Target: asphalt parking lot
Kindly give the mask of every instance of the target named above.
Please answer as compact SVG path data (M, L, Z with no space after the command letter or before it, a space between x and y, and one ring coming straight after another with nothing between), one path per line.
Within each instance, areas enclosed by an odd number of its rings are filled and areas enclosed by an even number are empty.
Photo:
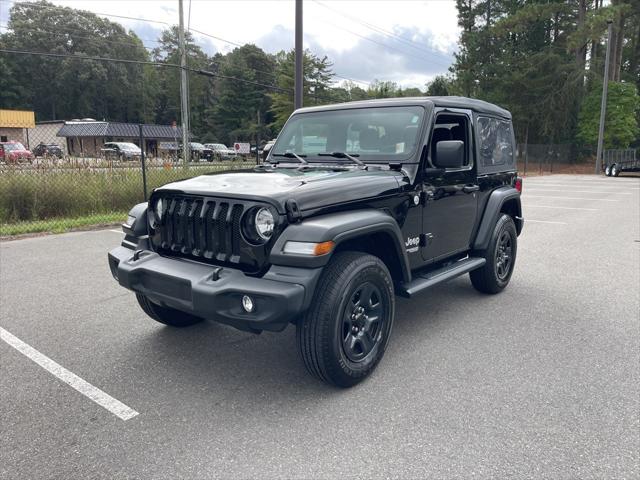
M351 390L335 390L308 377L297 355L293 327L280 334L253 335L209 322L180 330L166 328L145 317L132 295L112 281L105 253L120 242L121 234L112 230L70 233L0 243L0 440L0 478L451 478L458 477L639 478L640 470L640 178L556 175L525 178L523 202L525 229L520 239L516 269L509 288L495 297L476 293L466 275L410 301L400 299L392 338L384 360L371 378ZM88 397L100 393L130 410L120 417ZM72 375L66 384L50 372L56 365ZM80 380L96 390L83 394L69 385ZM38 353L56 363L48 369L32 360Z

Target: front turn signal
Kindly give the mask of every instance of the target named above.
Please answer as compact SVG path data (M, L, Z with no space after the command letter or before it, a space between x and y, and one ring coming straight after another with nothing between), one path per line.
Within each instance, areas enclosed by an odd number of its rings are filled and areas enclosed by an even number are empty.
M331 252L336 244L332 241L328 241L319 243L309 242L287 241L282 252L288 254L316 256L321 256Z

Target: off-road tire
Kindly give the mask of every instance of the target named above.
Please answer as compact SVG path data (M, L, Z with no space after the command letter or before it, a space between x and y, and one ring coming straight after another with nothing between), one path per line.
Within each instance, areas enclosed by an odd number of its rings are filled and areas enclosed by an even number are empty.
M316 288L314 297L307 313L297 324L297 344L306 368L312 376L330 384L344 388L353 386L368 376L382 359L391 333L394 316L395 302L392 278L386 266L378 257L358 252L340 252L335 254L327 266ZM353 312L360 300L354 303L354 299L369 288L377 292L370 296L367 305L373 305L376 299L380 310L378 327L373 327L374 322L362 327L368 330L353 334L351 328L358 328L355 319L349 328ZM344 346L351 338L361 335L359 340L355 340L356 350L358 341L371 333L372 331L376 341L365 356L365 343L362 344L362 359L354 361L352 357L354 352L353 345L351 350ZM364 313L364 320L358 316L358 320L368 324L368 315ZM344 326L348 326L346 336Z
M494 228L487 250L475 252L473 256L483 257L486 261L485 266L470 272L470 279L475 289L483 293L492 294L500 293L509 283L515 265L517 250L517 234L515 224L511 216L505 214L501 214ZM510 247L508 268L502 270L503 274L500 274L501 269L498 265L501 243L505 235L509 237L509 243Z
M159 305L151 301L145 296L140 294L136 294L137 301L144 312L153 319L163 324L174 327L185 327L190 326L203 320L202 318L167 307Z

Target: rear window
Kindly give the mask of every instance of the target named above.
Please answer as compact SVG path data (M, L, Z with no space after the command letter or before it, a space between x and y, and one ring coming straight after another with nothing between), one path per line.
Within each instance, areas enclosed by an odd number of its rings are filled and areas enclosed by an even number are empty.
M477 121L477 134L479 146L480 165L489 169L502 169L492 167L512 167L514 163L513 136L512 127L509 121L488 117L479 117Z

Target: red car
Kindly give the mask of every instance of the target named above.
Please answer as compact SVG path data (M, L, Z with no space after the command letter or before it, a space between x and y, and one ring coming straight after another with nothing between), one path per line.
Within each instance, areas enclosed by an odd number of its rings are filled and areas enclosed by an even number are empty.
M27 149L19 142L15 142L0 142L0 161L8 163L15 163L26 160L30 161L33 159L33 155L31 151Z

